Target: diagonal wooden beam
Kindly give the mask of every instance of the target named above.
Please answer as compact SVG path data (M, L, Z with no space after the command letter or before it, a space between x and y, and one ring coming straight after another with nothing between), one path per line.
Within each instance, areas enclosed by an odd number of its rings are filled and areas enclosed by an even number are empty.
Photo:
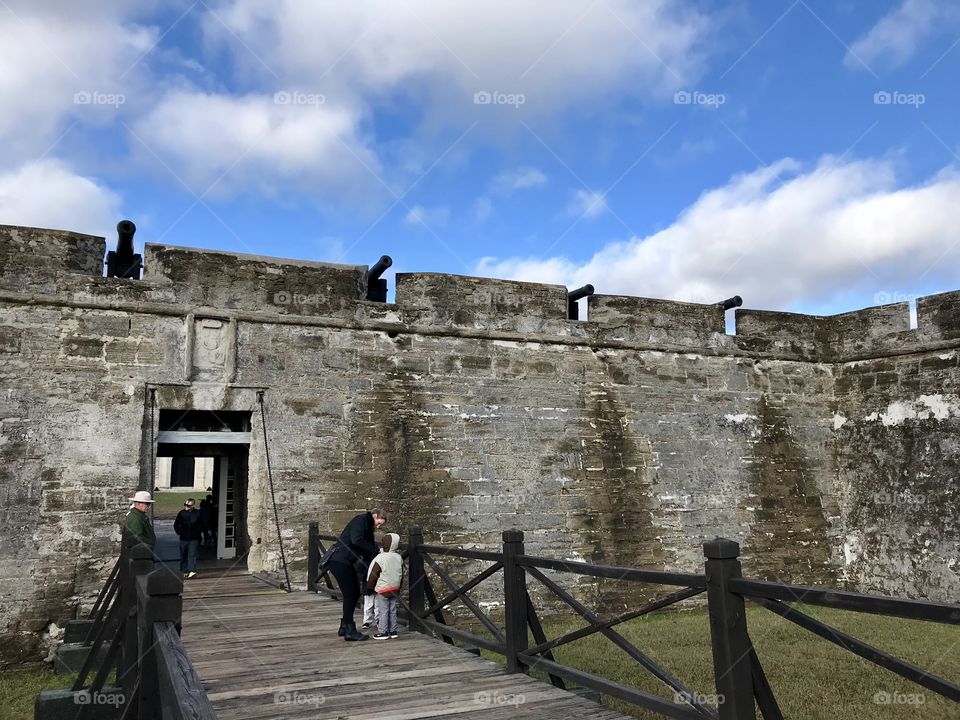
M783 716L752 643L750 640L750 659L755 699L760 709L764 720L783 720Z
M506 643L505 636L486 614L479 607L468 595L462 593L459 597L481 622L488 631L492 633L499 643ZM429 554L423 553L424 559L453 592L460 590L460 586L437 564Z
M761 597L749 597L752 602L759 604L784 618L825 639L873 663L956 702L960 702L960 686L937 676L931 675L921 668L891 655L811 617L777 600Z
M697 588L687 588L650 603L637 610L621 614L595 625L584 627L547 642L542 643L526 651L531 654L538 654L550 651L555 648L601 631L605 628L609 628L700 594L705 591Z
M435 597L429 602L434 603L425 611L424 616L430 615L451 603L504 567L502 562L497 562L463 585L457 590L449 594L438 602Z
M711 707L699 701L698 696L690 690L679 680L641 651L620 634L609 628L599 628L600 632L659 679L674 690L687 703L697 710L703 717L717 719L719 715ZM534 567L526 567L527 571L594 626L602 625L600 618L578 601L569 593Z

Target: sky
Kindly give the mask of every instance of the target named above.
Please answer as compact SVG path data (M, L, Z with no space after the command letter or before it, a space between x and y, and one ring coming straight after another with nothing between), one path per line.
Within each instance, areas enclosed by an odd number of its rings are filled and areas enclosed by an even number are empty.
M137 243L162 243L293 258L366 265L389 253L394 272L442 272L581 286L591 282L598 292L712 303L739 293L750 308L831 314L960 288L960 101L960 5L952 0L358 0L350 3L319 0L0 0L0 223L72 230L115 238L115 224L125 217L137 223Z

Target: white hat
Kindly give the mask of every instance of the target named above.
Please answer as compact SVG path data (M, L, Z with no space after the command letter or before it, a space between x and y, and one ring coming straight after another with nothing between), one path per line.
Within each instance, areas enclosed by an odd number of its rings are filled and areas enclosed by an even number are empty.
M128 499L132 502L137 503L152 503L156 502L152 499L150 492L146 491L137 491L133 497Z

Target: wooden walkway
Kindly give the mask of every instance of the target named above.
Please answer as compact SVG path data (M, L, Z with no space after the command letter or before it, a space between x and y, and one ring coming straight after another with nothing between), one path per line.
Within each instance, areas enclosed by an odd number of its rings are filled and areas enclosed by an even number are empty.
M239 571L208 571L185 582L182 639L220 720L264 718L395 720L450 717L465 719L623 720L628 716L521 674L508 675L501 666L418 633L401 631L399 639L348 644L336 635L341 604L313 593L299 592L288 594Z

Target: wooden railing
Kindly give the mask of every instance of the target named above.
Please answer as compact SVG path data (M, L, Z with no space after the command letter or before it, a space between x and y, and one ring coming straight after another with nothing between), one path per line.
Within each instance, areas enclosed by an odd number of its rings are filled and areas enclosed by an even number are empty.
M563 688L568 681L672 718L730 720L755 720L757 707L765 720L782 720L783 716L748 633L745 603L747 599L825 639L954 702L960 702L960 687L839 631L787 605L787 601L960 626L960 605L904 599L747 579L741 575L738 543L720 538L704 544L705 570L703 574L649 570L526 556L522 531L505 531L500 552L456 548L424 544L421 528L413 527L404 548L408 593L402 602L410 628L437 635L446 642L467 644L505 656L508 672L544 671L555 686ZM614 629L618 625L700 595L705 595L710 625L715 693L696 693ZM601 634L673 691L674 701L561 663L552 655L555 648L594 634ZM678 588L664 596L621 614L603 620L543 571ZM548 640L528 589L528 580L534 581L587 622L587 626ZM308 589L341 598L329 574L318 572L317 564L325 548L324 541L335 542L338 536L320 532L317 523L310 523L308 538ZM497 573L503 573L503 627L499 626L468 594ZM450 626L443 610L459 599L489 636ZM461 584L438 562L438 558L453 558L490 563L485 569ZM447 587L439 600L427 568Z
M215 720L216 716L179 636L182 611L182 576L162 563L156 562L150 548L125 534L120 555L88 618L75 624L89 649L76 680L69 691L43 691L35 705L35 718L68 716L80 720L90 716L116 718L120 720Z

